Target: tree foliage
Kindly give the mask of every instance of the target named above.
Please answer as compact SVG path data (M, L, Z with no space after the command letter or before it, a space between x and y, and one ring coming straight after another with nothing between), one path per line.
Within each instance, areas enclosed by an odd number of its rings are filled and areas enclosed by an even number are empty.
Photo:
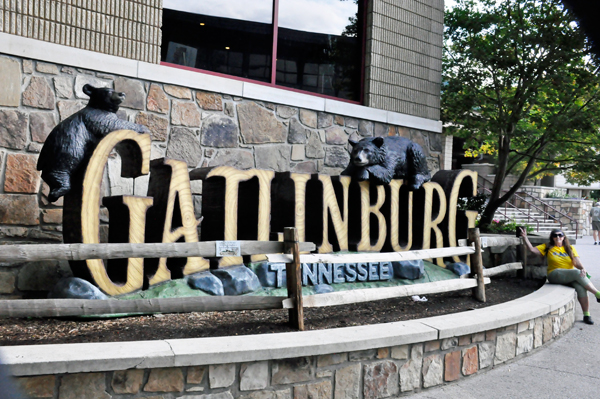
M600 180L600 83L597 60L590 50L590 44L578 25L575 18L559 0L538 1L534 0L458 0L456 6L446 13L442 99L442 118L447 126L447 133L466 139L466 145L476 149L483 145L491 146L496 153L496 174L489 202L482 215L481 225L489 225L496 209L515 193L527 179L563 172L570 181L585 183ZM518 175L518 182L505 194L501 189L508 174Z

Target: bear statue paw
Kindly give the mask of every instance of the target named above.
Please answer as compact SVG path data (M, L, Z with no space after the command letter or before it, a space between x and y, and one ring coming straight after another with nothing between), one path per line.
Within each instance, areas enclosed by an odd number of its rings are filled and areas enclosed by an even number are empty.
M61 197L65 195L70 191L70 187L64 186L63 186L56 188L52 188L49 194L48 195L48 201L52 203L56 201Z
M357 171L355 174L356 179L360 181L364 181L369 179L369 171L365 168L362 169Z

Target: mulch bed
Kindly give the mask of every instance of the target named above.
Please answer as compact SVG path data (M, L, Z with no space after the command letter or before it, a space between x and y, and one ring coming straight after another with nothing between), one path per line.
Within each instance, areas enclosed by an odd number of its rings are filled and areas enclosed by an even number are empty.
M215 312L136 316L113 319L81 319L35 318L0 319L0 346L71 343L108 342L208 337L288 332L295 331L288 325L288 310L270 310L264 311ZM486 303L479 302L471 297L471 290L467 290L431 295L427 295L428 302L416 302L409 298L398 298L373 302L323 308L305 309L305 329L314 330L408 320L472 310L505 302L524 296L536 290L543 285L543 281L506 278L492 278L492 283L486 286Z

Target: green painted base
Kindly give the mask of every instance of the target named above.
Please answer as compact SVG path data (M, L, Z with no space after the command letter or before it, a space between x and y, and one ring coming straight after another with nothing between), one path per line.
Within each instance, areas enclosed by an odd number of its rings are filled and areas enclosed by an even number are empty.
M416 280L396 279L385 281L330 284L334 291L340 291L360 289L380 287L389 287L403 285L410 285L459 278L452 272L442 268L432 263L424 261L425 272L422 278ZM146 290L133 293L118 297L118 299L143 299L164 298L187 297L208 296L210 295L200 290L196 290L189 287L185 278L182 279L172 280L153 286ZM261 290L246 294L248 296L287 296L287 290L285 287L281 288L272 288L266 287ZM311 286L303 287L303 295L315 295L315 289ZM252 269L254 264L249 264Z

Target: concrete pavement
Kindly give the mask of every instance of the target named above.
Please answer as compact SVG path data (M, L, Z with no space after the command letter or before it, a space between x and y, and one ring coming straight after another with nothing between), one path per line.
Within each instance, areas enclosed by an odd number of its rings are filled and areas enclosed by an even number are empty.
M563 399L596 397L600 391L600 305L589 293L591 314L596 323L593 327L582 323L582 310L577 304L576 321L571 331L554 343L537 351L526 357L510 363L500 365L489 371L477 374L469 378L463 378L458 382L410 395L411 399L477 399L484 397L488 399L540 398ZM592 237L585 237L578 240L575 246L587 271L592 277L593 284L600 290L600 246L594 246Z

